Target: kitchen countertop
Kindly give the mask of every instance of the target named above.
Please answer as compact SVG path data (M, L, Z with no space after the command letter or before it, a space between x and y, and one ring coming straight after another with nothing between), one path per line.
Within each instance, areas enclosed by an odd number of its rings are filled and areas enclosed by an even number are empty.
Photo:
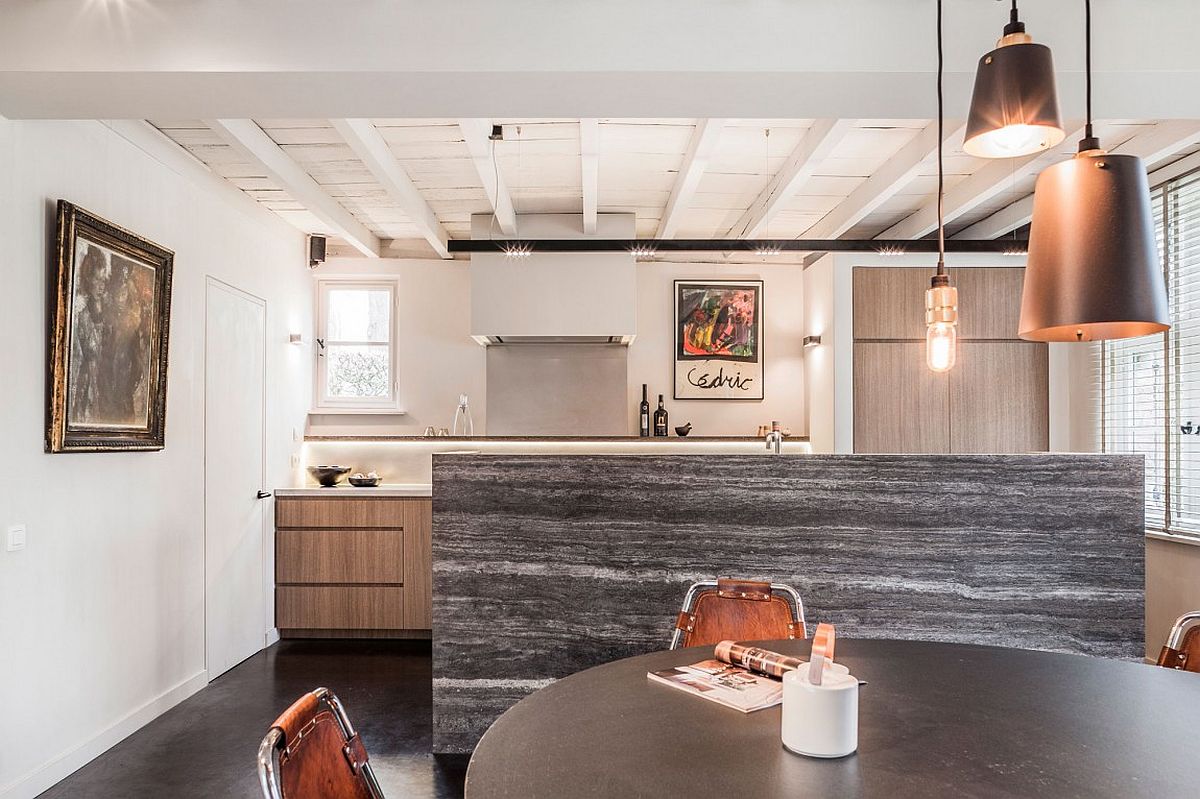
M608 442L634 444L648 444L698 442L706 443L727 442L764 442L764 436L673 436L661 437L619 436L477 436L473 437L455 436L422 436L377 434L373 435L306 435L304 440L310 442L353 441L375 441L429 443L494 442L546 442L550 443L597 442ZM808 442L808 436L787 435L784 440Z
M432 497L432 484L389 484L385 483L375 487L355 487L348 484L340 484L334 487L308 486L276 489L274 493L276 497L400 497Z

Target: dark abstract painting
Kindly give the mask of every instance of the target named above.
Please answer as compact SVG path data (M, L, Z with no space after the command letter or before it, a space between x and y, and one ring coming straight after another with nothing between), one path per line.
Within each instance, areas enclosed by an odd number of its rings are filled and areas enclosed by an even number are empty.
M48 390L47 452L158 449L163 447L170 290L173 254L157 245L90 214L62 200L58 209L58 247L52 267L54 301L52 305L50 383Z

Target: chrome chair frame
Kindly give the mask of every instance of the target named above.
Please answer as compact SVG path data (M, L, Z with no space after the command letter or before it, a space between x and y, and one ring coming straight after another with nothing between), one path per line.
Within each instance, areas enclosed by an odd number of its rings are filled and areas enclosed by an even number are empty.
M279 779L278 756L286 743L283 738L283 732L277 727L272 727L261 742L257 756L257 769L260 785L264 799L284 799ZM329 689L321 687L313 690L319 701L324 702L334 714L344 738L348 740L356 734L342 703ZM369 761L362 765L362 772L374 799L385 799Z
M771 594L781 594L792 601L795 613L806 636L806 625L803 602L798 592L790 586L782 584L770 583ZM706 580L692 584L685 595L682 612L690 613L693 608L697 596L701 591L717 589L719 581L713 580ZM674 631L669 649L674 650L678 649L684 632L677 627Z
M1200 611L1191 611L1180 616L1176 621L1173 626L1166 645L1172 649L1178 650L1182 643L1185 635L1190 628L1200 623Z

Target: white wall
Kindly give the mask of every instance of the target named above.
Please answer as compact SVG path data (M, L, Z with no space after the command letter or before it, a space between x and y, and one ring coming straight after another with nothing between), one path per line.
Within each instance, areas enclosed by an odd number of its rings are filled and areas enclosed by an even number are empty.
M468 394L476 435L486 432L485 349L470 338L471 304L470 262L462 261L345 258L332 259L312 272L315 277L355 276L390 277L396 279L400 311L397 321L400 392L405 415L319 415L309 418L310 434L387 434L420 435L427 426L451 428L460 393ZM304 355L311 360L312 330L306 327Z
M636 415L642 383L647 383L652 394L664 393L672 425L693 421L695 435L754 435L758 426L777 418L799 436L806 432L802 352L803 281L800 265L767 264L747 267L651 262L637 265L637 337L628 352L628 434L637 433ZM315 271L316 275L394 275L398 281L401 304L412 297L411 313L400 316L401 392L407 415L323 415L310 418L310 434L420 434L427 425L451 426L459 392L468 392L477 435L487 432L485 413L485 349L470 338L471 288L467 261L368 260L360 258L333 259ZM673 401L671 397L673 332L672 293L675 278L764 279L766 381L764 402Z
M638 265L638 336L629 349L628 372L629 432L636 433L642 383L648 384L652 409L657 406L657 394L663 393L671 427L692 421L694 436L756 435L758 426L777 419L796 436L807 432L804 398L803 329L804 302L802 268L797 264L726 265L649 262ZM677 279L760 279L764 280L764 328L765 384L763 401L673 400L673 281Z
M99 122L0 123L0 239L5 242L0 297L0 361L5 381L0 424L0 530L15 522L28 525L28 549L12 553L0 550L0 703L9 721L0 727L0 797L32 797L206 682L204 642L203 397L205 278L211 274L268 302L268 475L273 484L290 482L289 456L300 448L291 438L308 405L309 361L286 342L289 329L308 329L311 303L301 235L269 213L238 203L162 165ZM165 449L155 453L43 454L43 421L48 243L53 237L54 202L63 197L175 251Z

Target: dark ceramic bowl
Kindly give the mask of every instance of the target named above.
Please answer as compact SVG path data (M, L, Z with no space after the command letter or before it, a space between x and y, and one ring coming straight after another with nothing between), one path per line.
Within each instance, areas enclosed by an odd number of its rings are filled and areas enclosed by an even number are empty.
M681 437L686 437L690 433L692 428L691 423L683 426L677 426L674 428L677 435Z
M350 472L352 467L335 465L320 465L308 467L308 471L321 486L328 487L335 486L341 479L345 475Z
M351 476L347 479L351 485L355 487L377 487L381 482L382 478L377 476L375 477L361 477Z

